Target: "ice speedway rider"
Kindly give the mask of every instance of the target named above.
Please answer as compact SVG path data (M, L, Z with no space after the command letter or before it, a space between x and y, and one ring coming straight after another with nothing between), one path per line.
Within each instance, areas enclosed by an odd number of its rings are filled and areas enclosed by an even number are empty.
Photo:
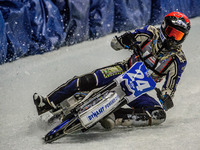
M111 46L114 50L129 49L132 45L141 47L137 50L137 54L133 53L128 59L96 70L90 73L80 76L76 76L60 86L53 91L45 98L35 93L33 96L39 115L56 107L56 105L60 103L74 94L78 91L89 91L95 88L109 84L112 80L130 68L138 59L142 60L147 68L152 72L151 76L157 84L165 77L165 81L160 94L158 94L158 98L160 98L161 103L147 94L142 95L128 104L129 108L121 108L112 114L100 121L104 128L111 129L116 125L129 126L144 126L160 124L166 120L166 114L165 112L173 106L172 100L178 84L187 62L184 54L182 50L182 44L189 32L190 28L190 21L187 16L179 12L171 12L165 16L160 28L150 25L148 25L140 29L137 29L133 32L127 32L118 37L116 35L111 42Z

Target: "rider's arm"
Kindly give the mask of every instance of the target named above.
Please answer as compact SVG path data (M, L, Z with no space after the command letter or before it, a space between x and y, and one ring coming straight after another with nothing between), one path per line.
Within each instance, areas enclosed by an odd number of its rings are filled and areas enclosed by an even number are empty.
M166 95L167 93L172 99L174 96L174 94L176 90L176 88L180 80L182 74L187 63L186 59L182 60L179 59L181 58L175 57L173 61L169 67L168 66L166 80L163 86L162 91L162 95Z
M116 36L112 39L111 44L111 46L114 50L118 50L116 51L123 49L131 49L131 46L134 46L136 44L140 45L140 46L144 44L149 38L152 38L153 34L152 28L153 30L155 27L148 25L142 28L138 29L137 29L133 32L127 32L122 35L118 37Z

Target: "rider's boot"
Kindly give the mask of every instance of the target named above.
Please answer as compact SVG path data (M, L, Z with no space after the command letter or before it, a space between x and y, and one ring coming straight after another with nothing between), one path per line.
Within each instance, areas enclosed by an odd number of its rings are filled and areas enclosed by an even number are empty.
M49 104L50 103L46 100L48 99L41 96L36 93L33 95L33 99L37 109L38 115L40 115L52 109L54 108Z

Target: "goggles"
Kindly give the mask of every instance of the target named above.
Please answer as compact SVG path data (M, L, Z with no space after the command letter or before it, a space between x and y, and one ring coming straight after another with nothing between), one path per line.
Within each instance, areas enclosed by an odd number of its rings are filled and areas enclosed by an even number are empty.
M176 41L178 41L182 39L184 35L184 33L170 26L167 26L166 30L165 28L165 33L169 36L167 37L172 37L173 36L174 37Z

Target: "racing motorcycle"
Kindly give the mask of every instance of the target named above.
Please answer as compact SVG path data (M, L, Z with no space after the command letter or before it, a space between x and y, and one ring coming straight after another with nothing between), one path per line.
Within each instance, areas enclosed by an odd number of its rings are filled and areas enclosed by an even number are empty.
M46 143L50 143L62 137L77 131L86 131L98 123L102 119L106 117L124 105L132 101L141 95L154 89L156 85L155 81L151 78L150 74L144 64L144 63L139 61L134 64L130 69L113 80L110 84L100 88L95 89L91 91L87 92L82 91L75 94L58 105L56 110L51 110L52 117L49 120L49 122L53 121L56 118L61 118L61 123L58 125L45 135L44 140Z

